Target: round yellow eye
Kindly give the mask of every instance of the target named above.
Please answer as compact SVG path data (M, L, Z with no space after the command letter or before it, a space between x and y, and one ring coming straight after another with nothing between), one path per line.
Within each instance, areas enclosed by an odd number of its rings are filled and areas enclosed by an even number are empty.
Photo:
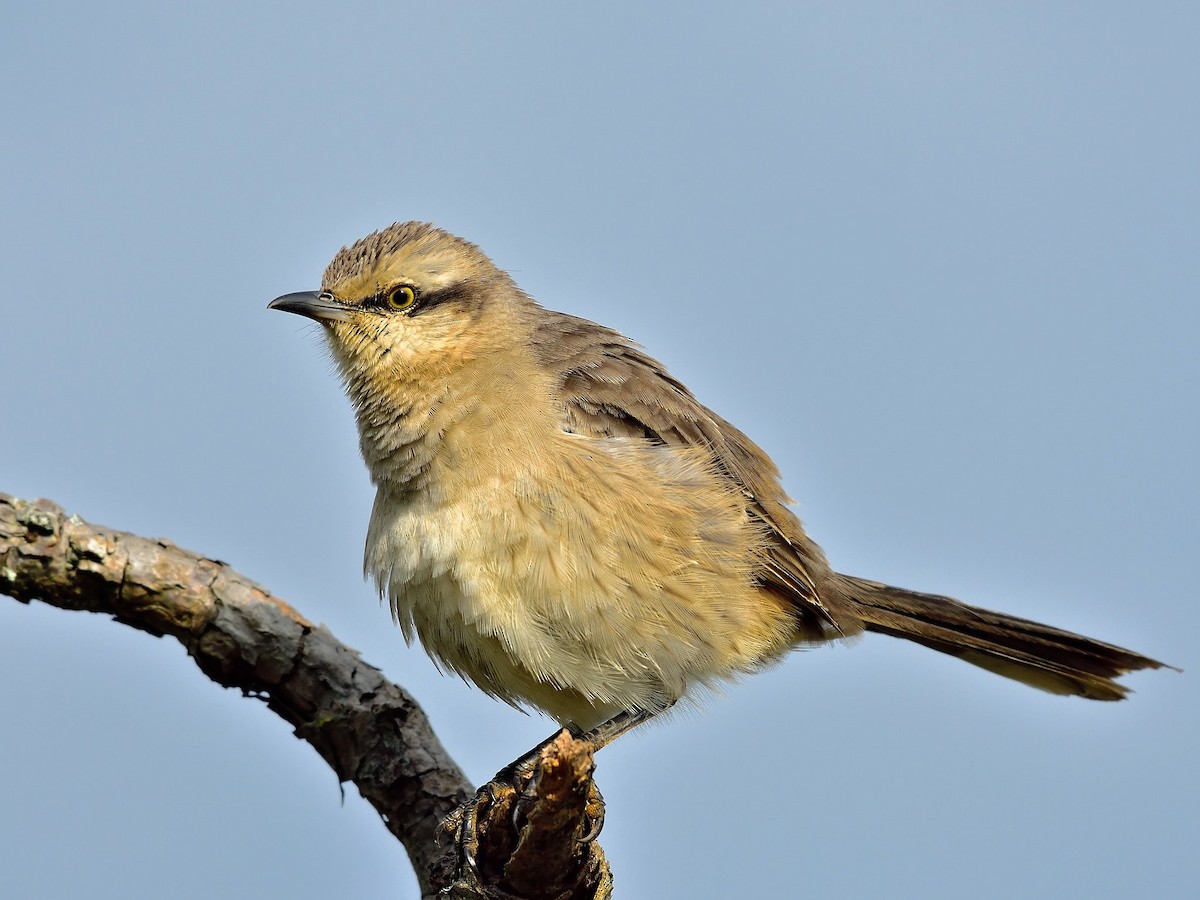
M403 285L394 288L389 291L386 296L386 301L389 308L393 310L402 311L410 308L416 303L416 292L411 286Z

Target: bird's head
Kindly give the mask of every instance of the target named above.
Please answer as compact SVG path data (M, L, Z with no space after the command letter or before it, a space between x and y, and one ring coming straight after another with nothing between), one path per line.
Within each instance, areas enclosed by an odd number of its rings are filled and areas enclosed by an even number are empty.
M534 305L476 245L426 223L397 223L341 249L326 269L319 292L290 293L273 300L268 307L307 316L323 325L334 356L353 394L359 388L381 387L390 380L429 379L448 374L469 358L511 345L521 332L522 312Z

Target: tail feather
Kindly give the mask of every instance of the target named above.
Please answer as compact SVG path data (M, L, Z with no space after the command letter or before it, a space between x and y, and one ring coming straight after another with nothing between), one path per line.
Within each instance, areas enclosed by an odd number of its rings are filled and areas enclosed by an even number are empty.
M867 630L907 639L954 656L998 674L1053 693L1081 696L1098 700L1121 700L1130 690L1113 679L1134 670L1162 668L1164 664L1134 652L1033 621L971 606L947 597L906 590L851 576L837 575L840 591L863 621Z

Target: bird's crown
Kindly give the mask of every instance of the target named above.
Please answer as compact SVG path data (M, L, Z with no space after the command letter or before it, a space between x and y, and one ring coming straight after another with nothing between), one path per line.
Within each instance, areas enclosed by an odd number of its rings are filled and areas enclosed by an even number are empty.
M322 289L345 301L358 301L373 297L399 282L406 282L424 291L435 291L468 281L487 280L500 274L490 260L476 245L428 223L413 221L394 224L387 228L373 233L340 250L328 266L322 278Z

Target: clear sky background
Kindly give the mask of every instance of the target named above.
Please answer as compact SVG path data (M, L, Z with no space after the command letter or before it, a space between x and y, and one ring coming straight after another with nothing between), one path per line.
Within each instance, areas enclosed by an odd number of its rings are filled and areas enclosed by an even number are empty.
M1133 676L1134 699L1116 706L1047 696L912 645L872 636L854 646L799 653L694 712L625 738L599 756L598 781L609 803L604 840L623 897L1107 898L1200 896L1197 757L1200 753L1197 561L1200 227L1200 11L1191 3L311 4L9 3L0 15L3 179L0 183L0 491L51 498L85 518L222 558L288 600L416 693L456 760L479 782L552 729L437 673L419 650L407 649L358 573L371 493L350 416L314 326L264 308L276 294L311 288L338 247L396 220L429 219L476 242L543 302L629 333L775 457L810 529L839 569L1022 614L1132 647L1189 670ZM0 601L0 894L25 898L412 898L416 886L403 851L352 788L343 803L331 771L259 703L208 683L179 647L93 616Z

